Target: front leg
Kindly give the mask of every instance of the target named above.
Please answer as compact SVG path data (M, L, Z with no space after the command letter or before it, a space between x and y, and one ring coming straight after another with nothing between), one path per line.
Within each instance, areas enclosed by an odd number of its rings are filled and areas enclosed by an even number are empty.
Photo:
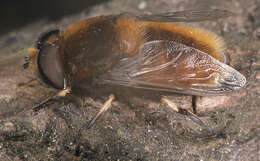
M115 98L115 97L112 93L109 97L109 98L103 105L100 110L91 120L87 126L87 129L90 129L94 124L98 118L112 106L112 103Z
M69 88L60 91L54 95L51 96L47 98L40 103L34 106L33 108L33 112L36 112L43 108L44 105L53 99L57 98L58 97L63 97L67 95L67 94L71 92L71 88L67 87Z

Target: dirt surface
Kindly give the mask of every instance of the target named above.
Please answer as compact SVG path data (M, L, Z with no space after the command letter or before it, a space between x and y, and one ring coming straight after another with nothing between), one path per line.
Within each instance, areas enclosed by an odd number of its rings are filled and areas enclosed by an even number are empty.
M52 23L40 19L34 23L0 37L0 160L6 161L35 160L129 160L137 161L152 160L186 160L239 161L255 161L260 160L260 50L260 0L232 0L228 1L224 0L213 1L201 0L190 1L186 0L149 0L145 1L139 0L113 0L93 7L86 12L76 15L68 16L59 21ZM223 20L192 24L196 26L202 26L215 32L224 37L231 60L230 65L245 75L248 81L245 88L235 93L221 96L199 97L192 103L192 96L178 95L168 96L181 107L190 109L194 105L201 119L215 129L228 135L227 139L210 137L208 131L195 124L187 118L176 113L159 102L139 95L132 95L123 101L119 99L113 102L113 106L97 123L91 130L79 130L91 119L108 97L107 95L98 96L76 95L71 94L63 99L59 99L40 111L35 115L30 112L31 107L56 92L35 81L26 87L18 85L29 81L35 77L31 70L26 70L22 68L28 47L33 47L35 41L40 33L55 27L64 28L69 24L88 17L98 15L114 14L124 12L132 12L136 13L173 11L199 8L218 8L233 11L237 16Z

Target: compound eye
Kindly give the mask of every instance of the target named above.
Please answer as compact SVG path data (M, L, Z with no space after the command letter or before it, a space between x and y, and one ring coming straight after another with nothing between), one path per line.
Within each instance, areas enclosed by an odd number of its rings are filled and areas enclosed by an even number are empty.
M59 49L57 45L49 44L47 44L43 46L39 52L38 59L38 66L39 72L43 81L47 84L55 88L60 89L64 89L66 85L65 82L63 65L61 59L61 57L59 53Z

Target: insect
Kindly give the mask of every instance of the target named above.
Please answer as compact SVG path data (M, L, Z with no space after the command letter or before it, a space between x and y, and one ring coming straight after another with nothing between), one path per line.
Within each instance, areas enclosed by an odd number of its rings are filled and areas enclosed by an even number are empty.
M50 31L41 36L37 42L36 48L31 49L29 60L24 67L33 67L41 80L51 87L60 91L53 97L64 96L80 84L87 82L89 86L102 85L114 85L158 91L162 91L195 95L220 94L237 90L244 86L246 82L246 78L236 70L227 65L229 56L225 54L225 46L222 38L211 32L203 29L191 27L186 25L173 23L176 22L192 22L210 20L226 17L232 15L228 11L214 9L216 10L187 10L185 11L146 15L136 15L127 13L118 15L101 16L90 18L77 22L71 25L64 31L58 29ZM191 111L179 108L171 101L164 96L160 100L169 106L177 112L185 115L195 122L205 127L214 134L221 134L207 126ZM109 98L100 111L92 120L88 127L91 127L100 115L110 107L115 97L112 93ZM33 108L36 110L50 99L47 99Z

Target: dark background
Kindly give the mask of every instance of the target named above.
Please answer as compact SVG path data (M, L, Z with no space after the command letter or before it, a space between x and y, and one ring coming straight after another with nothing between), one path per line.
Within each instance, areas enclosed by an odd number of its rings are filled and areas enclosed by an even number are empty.
M4 34L4 33L12 31L18 28L33 22L38 20L36 19L47 19L50 21L56 21L61 18L67 15L74 14L82 12L88 12L88 9L92 6L108 0L77 0L73 1L69 0L3 0L0 5L0 17L1 21L0 30L0 35Z

